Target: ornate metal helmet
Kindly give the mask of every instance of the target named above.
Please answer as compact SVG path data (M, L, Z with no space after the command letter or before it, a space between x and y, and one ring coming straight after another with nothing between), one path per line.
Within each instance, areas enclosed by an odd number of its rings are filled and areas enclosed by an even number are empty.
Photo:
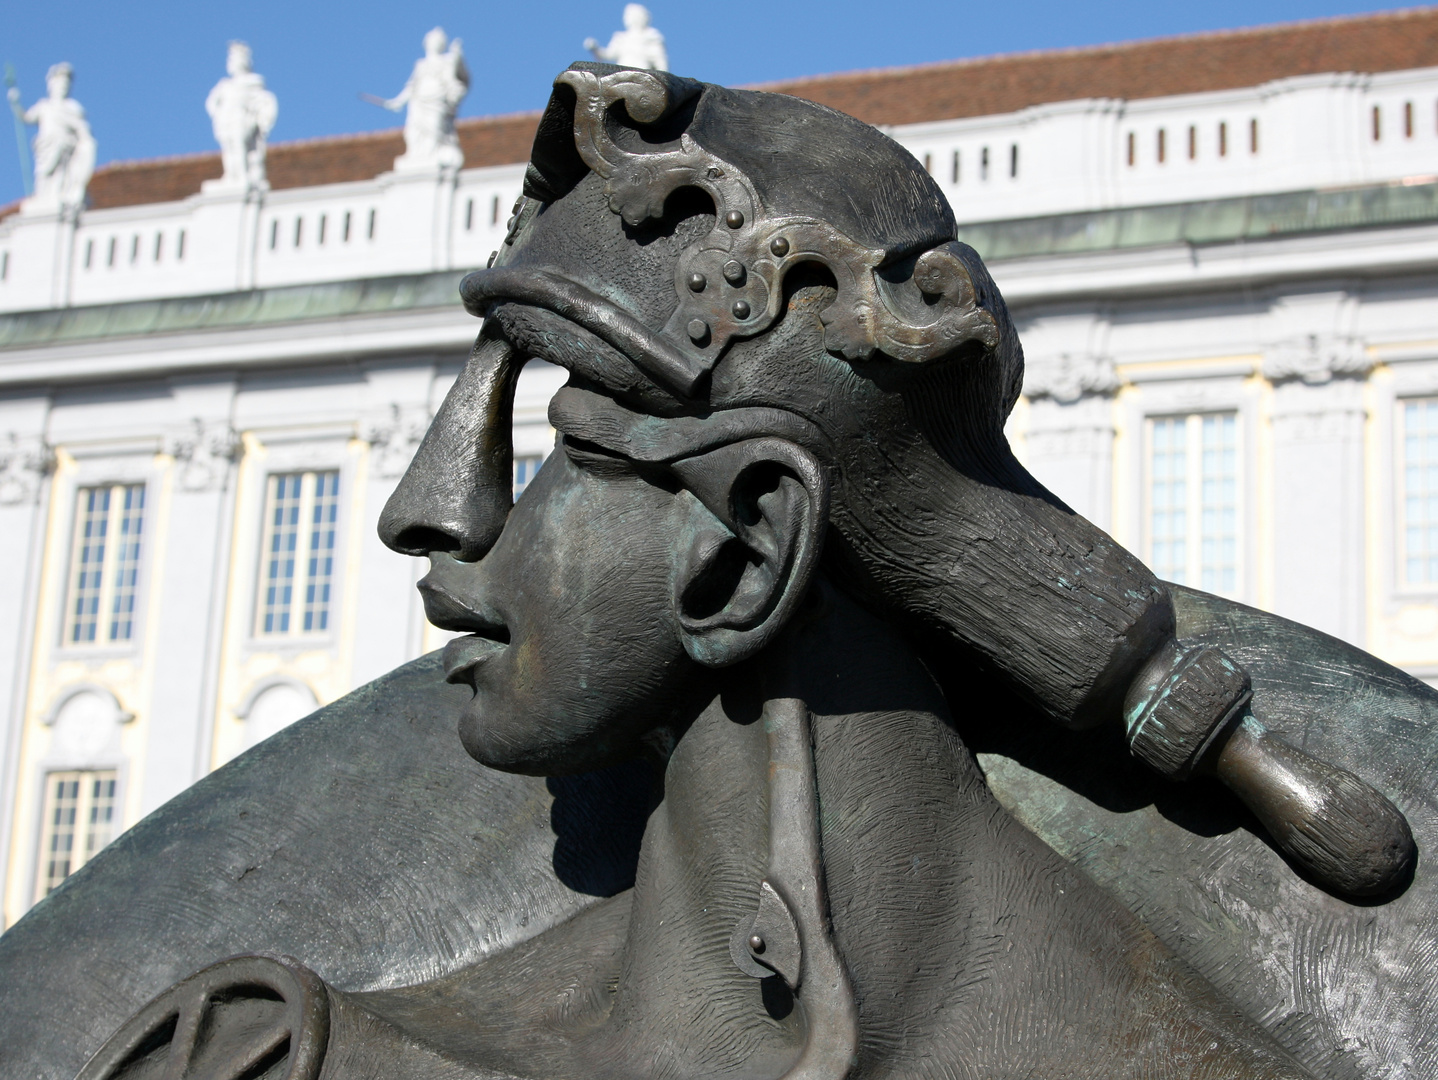
M1004 303L976 252L958 241L949 203L920 164L883 133L844 114L798 98L714 86L659 72L580 62L560 75L539 128L524 188L500 251L460 287L468 310L487 319L473 359L456 384L381 522L381 534L395 550L480 558L496 538L510 507L508 416L517 361L536 354L571 369L571 383L550 408L558 426L573 433L580 422L638 458L664 464L716 444L766 433L804 444L833 476L825 556L831 574L868 604L957 647L957 655L998 671L1058 720L1082 726L1117 714L1123 690L1173 617L1166 592L1140 562L1042 488L1011 454L1002 427L1022 385L1022 353Z
M684 402L704 399L707 378L733 342L768 332L784 310L784 280L795 268L817 264L831 273L838 295L821 315L827 351L847 359L923 363L967 347L1000 354L1006 412L1017 393L1023 361L997 293L973 250L956 241L953 214L935 183L907 152L872 127L826 107L791 97L728 89L658 72L579 62L560 75L539 129L524 189L503 246L486 270L469 276L462 288L469 310L482 315L497 301L516 300L558 312L618 349L653 381ZM649 232L696 192L712 201L712 224L681 246L651 244ZM592 204L574 190L592 175L613 218L612 229L594 221Z

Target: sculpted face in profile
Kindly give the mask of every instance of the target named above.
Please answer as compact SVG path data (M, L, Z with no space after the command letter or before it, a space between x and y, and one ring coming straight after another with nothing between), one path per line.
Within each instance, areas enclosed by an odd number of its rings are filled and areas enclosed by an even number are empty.
M580 772L632 757L646 740L656 748L667 744L704 692L705 669L686 654L687 621L683 613L708 586L704 602L717 603L719 582L705 582L725 540L723 525L683 488L598 445L568 437L536 481L537 489L514 509L493 548L478 562L461 562L437 551L421 587L431 619L446 628L468 632L444 650L447 679L473 686L474 697L460 724L460 737L471 756L491 767L543 776Z
M633 885L516 945L431 981L359 993L327 987L297 961L252 960L229 984L271 988L196 1045L249 1047L229 1061L266 1061L243 1026L291 1007L285 1076L357 1077L857 1077L861 1076L1298 1077L1309 1075L1270 1028L1217 991L1115 899L1013 818L986 783L964 733L1000 730L1030 707L1073 732L1108 730L1166 782L1215 775L1247 803L1295 868L1335 895L1386 897L1412 872L1413 841L1402 815L1368 783L1274 739L1256 716L1249 673L1220 648L1182 637L1172 595L1140 562L1042 488L1014 459L1001 432L1022 380L1022 355L1005 305L975 252L957 242L950 207L919 164L871 127L798 99L728 90L656 73L580 63L558 79L503 249L462 287L468 308L486 319L477 346L380 521L386 544L430 562L420 587L430 621L460 634L443 649L443 677L473 691L457 721L463 749L486 768L551 778L647 761L654 787ZM515 505L510 503L510 413L517 371L535 357L572 373L550 407L557 449ZM116 1069L130 1049L94 1065L94 1078L150 1076Z

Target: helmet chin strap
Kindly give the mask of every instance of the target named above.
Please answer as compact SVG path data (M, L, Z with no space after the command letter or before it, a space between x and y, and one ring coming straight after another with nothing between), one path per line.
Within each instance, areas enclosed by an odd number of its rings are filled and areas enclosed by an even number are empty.
M780 976L802 1006L807 1030L801 1057L781 1080L842 1080L852 1069L858 1048L858 1012L852 984L831 932L819 832L817 787L810 714L804 702L796 698L770 698L764 705L762 721L769 743L769 855L755 916L741 921L730 940L730 953L739 969L756 978Z

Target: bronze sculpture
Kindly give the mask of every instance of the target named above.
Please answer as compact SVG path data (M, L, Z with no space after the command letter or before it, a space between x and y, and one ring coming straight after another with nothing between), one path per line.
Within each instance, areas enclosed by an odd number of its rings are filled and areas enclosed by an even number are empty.
M922 167L872 128L798 99L726 90L659 73L579 63L558 79L503 251L461 289L485 329L380 524L387 544L432 562L421 588L431 620L467 636L282 735L178 800L41 906L0 948L0 970L20 971L95 905L133 895L144 912L118 939L167 930L119 998L90 1006L88 1080L172 1076L840 1076L881 1073L1193 1077L1341 1075L1362 1058L1334 1037L1362 1030L1385 1064L1431 1056L1417 930L1434 904L1415 856L1434 825L1419 777L1383 765L1351 720L1365 708L1416 717L1412 747L1430 761L1432 692L1320 636L1160 583L1133 557L1042 489L1009 454L1001 426L1021 383L1022 353L1000 296ZM1188 806L1125 837L1136 864L1099 874L1071 836L1115 801L1044 757L1057 746L1171 808L1168 781L1214 773L1258 816L1247 820L1213 784L1179 796ZM1293 1017L1274 988L1232 982L1275 948L1323 950L1294 926L1351 952L1305 992L1323 999L1408 959L1385 1015ZM562 448L511 509L507 409L519 363L536 355L572 372L551 410ZM169 914L200 876L212 903L300 841L273 839L283 806L332 830L338 853L297 860L304 873L364 878L298 888L292 874L217 917ZM1263 919L1253 915L1252 882L1235 880L1212 901L1231 921L1205 938L1177 880L1160 896L1143 876L1173 851L1285 877ZM388 820L331 794L279 795L283 748L341 765L404 804ZM191 876L173 889L134 879L159 850L181 852ZM432 761L448 709L481 775ZM385 748L348 729L362 717L399 713L407 746ZM1301 657L1273 648L1286 634L1348 681L1304 688ZM240 948L296 955L207 966L120 1022L170 981ZM253 834L272 854L238 870L227 828ZM358 850L398 828L424 859ZM1112 752L1116 738L1165 780L1138 780ZM1308 755L1266 730L1259 717L1323 752ZM438 818L481 814L479 833ZM996 754L986 783L972 750ZM334 906L295 914L301 894ZM370 910L368 932L341 907ZM1035 710L1071 730L1037 728Z

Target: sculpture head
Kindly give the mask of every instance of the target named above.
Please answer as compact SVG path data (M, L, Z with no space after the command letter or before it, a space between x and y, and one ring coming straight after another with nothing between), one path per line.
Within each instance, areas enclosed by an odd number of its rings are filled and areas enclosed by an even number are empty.
M54 100L63 100L69 96L73 85L73 66L68 62L60 62L50 67L47 72L46 79L47 92L49 97Z
M425 34L423 41L426 56L438 56L443 54L448 45L448 39L444 30L440 27L435 27Z
M674 723L723 669L753 658L774 642L820 570L876 612L955 636L969 624L952 568L975 543L1011 560L1005 515L977 512L967 492L1005 491L1041 503L1046 495L1012 459L1001 429L1021 385L1022 355L1004 304L976 253L954 240L954 216L920 163L873 127L796 98L711 87L665 74L579 63L560 76L537 137L524 193L498 259L463 283L466 305L487 320L470 365L455 385L381 519L381 535L395 550L431 557L435 569L422 588L432 621L478 635L448 647L451 676L476 686L464 736L470 751L492 765L533 772L588 767L633 752L637 742ZM510 503L510 407L517 368L531 356L566 367L573 376L550 410L561 447L513 510Z
M636 3L627 3L624 9L622 19L626 30L633 31L647 28L651 21L651 13L644 5Z
M228 74L232 77L253 72L253 59L251 47L245 42L236 40L230 42L228 46L226 68Z
M827 524L828 480L814 455L797 443L768 433L787 427L783 417L750 415L737 427L729 416L716 423L664 422L644 412L628 411L606 395L570 386L558 394L551 415L561 434L556 451L508 514L492 547L477 561L463 562L436 551L421 587L429 617L440 626L468 632L445 649L448 680L470 685L476 691L459 729L470 754L492 767L544 775L590 769L630 757L646 742L664 747L714 692L714 674L759 654L781 630L814 580ZM495 335L481 349L505 351L510 347Z

